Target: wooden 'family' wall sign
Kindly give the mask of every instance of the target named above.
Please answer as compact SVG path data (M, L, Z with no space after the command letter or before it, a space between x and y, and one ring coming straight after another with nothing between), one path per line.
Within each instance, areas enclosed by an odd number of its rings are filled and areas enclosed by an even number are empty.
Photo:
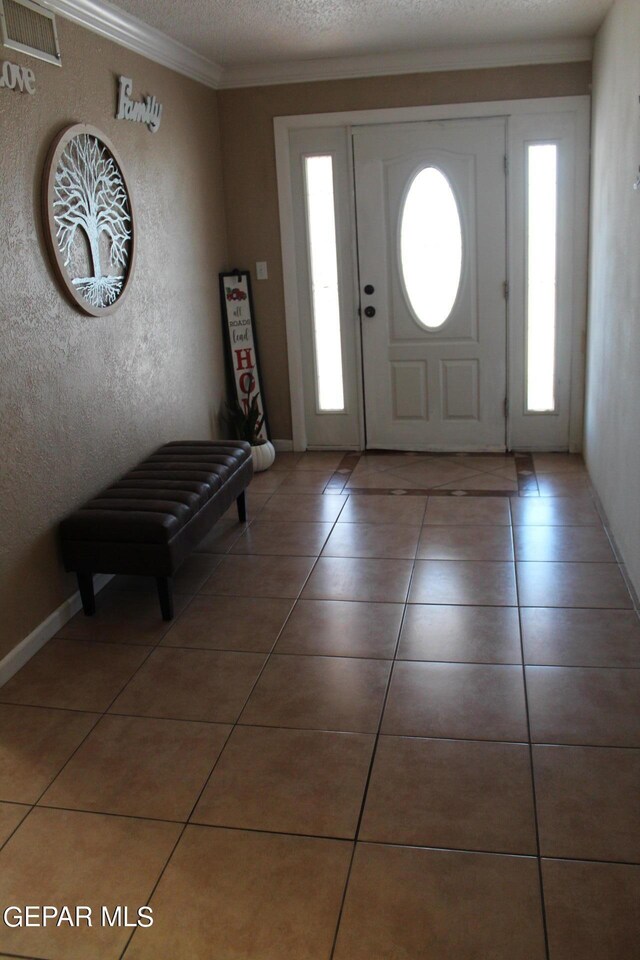
M119 80L118 105L116 119L123 119L145 124L152 133L158 132L160 125L163 107L154 96L147 96L141 101L135 101L131 97L134 82L129 78L120 75Z

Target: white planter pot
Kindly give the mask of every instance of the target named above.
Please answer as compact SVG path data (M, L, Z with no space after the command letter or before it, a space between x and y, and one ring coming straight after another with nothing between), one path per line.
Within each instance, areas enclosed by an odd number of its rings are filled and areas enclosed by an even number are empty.
M267 470L273 463L275 459L275 450L273 444L269 441L260 445L252 446L252 455L254 472L261 472Z

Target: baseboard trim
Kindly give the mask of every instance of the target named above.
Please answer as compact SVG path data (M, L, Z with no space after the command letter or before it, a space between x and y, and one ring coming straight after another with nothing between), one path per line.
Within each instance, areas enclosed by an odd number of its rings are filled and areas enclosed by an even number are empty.
M4 685L33 656L80 610L82 605L79 592L77 590L44 620L0 661L0 686ZM94 589L96 593L108 584L114 575L98 574L94 578Z
M626 585L629 591L634 609L640 617L640 598L639 593L635 585L630 576L624 557L620 551L601 500L590 477L592 488L592 495L596 509L602 521L607 536L609 540L615 557Z

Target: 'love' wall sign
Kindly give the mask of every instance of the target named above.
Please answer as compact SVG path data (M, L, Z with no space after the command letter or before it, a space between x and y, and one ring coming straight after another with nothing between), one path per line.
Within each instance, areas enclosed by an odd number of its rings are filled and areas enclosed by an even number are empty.
M8 61L0 61L0 89L7 89L21 92L25 92L31 95L35 94L35 75L30 68L17 65Z

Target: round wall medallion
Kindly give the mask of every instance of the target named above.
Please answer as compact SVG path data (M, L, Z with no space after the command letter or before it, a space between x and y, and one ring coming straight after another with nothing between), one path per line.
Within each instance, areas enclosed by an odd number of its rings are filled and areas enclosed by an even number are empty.
M98 129L78 123L66 129L53 141L46 164L43 185L43 215L46 237L56 271L73 302L83 311L92 316L100 316L114 312L123 300L133 273L135 246L133 210L131 196L120 161L112 144Z

